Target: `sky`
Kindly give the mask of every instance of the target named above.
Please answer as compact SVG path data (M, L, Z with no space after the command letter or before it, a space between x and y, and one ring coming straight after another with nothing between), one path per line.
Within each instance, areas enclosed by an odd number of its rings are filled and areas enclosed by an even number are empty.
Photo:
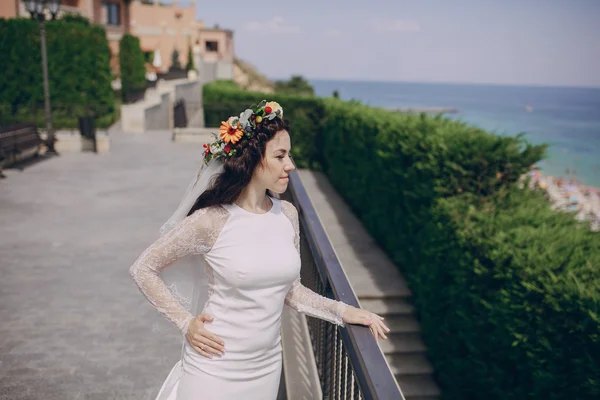
M234 31L234 44L236 56L254 65L269 78L282 79L298 74L311 79L468 83L600 87L600 0L412 0L374 0L366 1L344 0L308 0L264 2L231 0L223 1L197 1L197 15L209 28L215 24Z

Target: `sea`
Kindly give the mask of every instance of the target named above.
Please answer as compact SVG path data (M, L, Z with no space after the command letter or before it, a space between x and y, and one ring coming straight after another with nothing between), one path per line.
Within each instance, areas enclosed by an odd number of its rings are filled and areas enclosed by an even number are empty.
M513 135L525 132L525 138L532 144L549 144L547 159L538 164L543 173L557 177L573 178L580 183L600 188L600 88L587 88L461 84L419 83L360 81L309 80L318 96L329 98L336 89L343 100L357 100L367 105L392 109L425 108L450 108L458 112L444 114L449 118L460 120L500 135Z

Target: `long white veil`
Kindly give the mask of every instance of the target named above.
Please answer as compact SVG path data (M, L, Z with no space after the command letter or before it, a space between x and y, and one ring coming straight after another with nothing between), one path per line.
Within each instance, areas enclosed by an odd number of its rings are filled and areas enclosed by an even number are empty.
M196 255L183 258L161 271L161 277L174 297L194 316L200 314L208 298L208 283L206 271L207 266L203 256ZM214 184L214 180L223 170L223 161L219 158L213 158L206 164L203 156L199 169L186 190L178 207L172 215L160 229L160 236L164 235L172 229L185 218L199 196ZM168 334L174 330L173 325L162 316L157 314L152 327L153 332L161 334ZM185 339L181 334L182 344Z

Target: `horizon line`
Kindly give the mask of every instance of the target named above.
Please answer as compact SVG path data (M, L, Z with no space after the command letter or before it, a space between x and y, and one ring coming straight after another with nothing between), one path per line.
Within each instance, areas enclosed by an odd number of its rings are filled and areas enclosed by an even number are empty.
M344 82L361 83L359 82L378 83L394 83L417 84L430 84L453 85L491 86L508 86L521 87L544 88L556 88L587 89L600 89L600 84L597 86L588 85L590 86L539 83L504 83L482 82L445 81L426 81L390 80L382 80L363 78L353 78L347 79L310 77L299 74L290 74L290 76L286 78L268 78L273 81L280 80L289 80L293 76L299 75L309 81L321 81Z

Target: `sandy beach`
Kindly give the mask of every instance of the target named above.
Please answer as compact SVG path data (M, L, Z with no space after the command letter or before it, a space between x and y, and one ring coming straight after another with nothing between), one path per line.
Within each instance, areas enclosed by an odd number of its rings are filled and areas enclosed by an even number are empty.
M539 188L545 191L552 204L553 209L562 211L575 213L575 219L582 221L589 221L592 231L600 231L600 190L596 188L582 184L574 179L557 178L549 175L544 175L539 171L534 169L527 175L523 177L530 176L529 187L531 189Z

